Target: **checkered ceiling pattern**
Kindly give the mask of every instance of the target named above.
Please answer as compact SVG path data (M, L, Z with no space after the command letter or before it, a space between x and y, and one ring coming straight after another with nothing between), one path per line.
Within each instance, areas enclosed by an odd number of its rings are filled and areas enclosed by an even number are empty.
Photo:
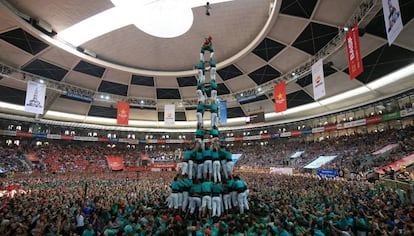
M84 88L99 93L124 97L145 98L156 101L156 105L132 104L130 118L140 120L163 121L164 104L195 98L196 82L195 74L187 76L169 76L138 74L92 62L61 49L29 31L28 26L10 15L3 5L0 9L0 62L18 69L55 81ZM194 22L190 31L183 35L172 39L162 39L150 36L131 25L111 32L80 45L97 54L97 58L125 66L163 72L192 70L198 59L200 43L208 34L213 36L215 51L215 60L219 63L228 59L248 46L264 26L269 15L269 0L238 0L212 5L211 16L206 16L204 7L193 8ZM287 73L310 59L339 33L360 5L360 0L278 0L276 6L277 14L268 31L251 50L224 67L218 69L218 96L233 95L249 89L254 89ZM353 81L348 78L346 52L344 46L324 60L324 67L327 97L331 96L362 86L387 74L414 62L414 42L413 38L414 20L414 0L400 0L404 29L391 47L387 45L382 9L378 10L364 28L360 38L364 65L364 72ZM28 0L7 0L8 5L34 18L46 20L58 32L88 17L113 7L111 0L93 1L77 1L76 5L63 0L48 1ZM89 102L81 101L47 90L46 109L77 114L112 118L116 117L116 101L97 101ZM234 101L228 102L228 117L243 117L249 112L260 109L270 112L274 111L273 92L268 92L253 99L241 102ZM312 80L310 74L287 84L288 109L313 102ZM23 104L26 85L4 77L0 82L0 100L17 104ZM177 106L177 119L181 121L196 121L194 106Z

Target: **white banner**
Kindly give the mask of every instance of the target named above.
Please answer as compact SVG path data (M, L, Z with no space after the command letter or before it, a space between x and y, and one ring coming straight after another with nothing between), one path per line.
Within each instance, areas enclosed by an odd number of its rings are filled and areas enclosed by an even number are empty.
M326 95L325 89L324 78L323 63L322 59L320 59L313 65L312 66L312 73L313 89L314 99L317 100L322 97Z
M164 121L165 125L174 125L175 123L175 105L167 104L165 105L164 114Z
M388 42L390 46L398 36L401 31L402 31L403 27L402 19L401 17L401 13L398 0L382 0L383 10L386 30Z
M318 158L307 165L303 168L312 169L316 169L335 159L338 156L319 156Z
M284 174L288 174L289 175L293 174L293 168L286 168L274 167L270 167L270 173Z
M46 85L44 84L33 82L34 81L29 81L27 85L26 97L25 102L25 111L38 114L43 114L44 108L46 89Z

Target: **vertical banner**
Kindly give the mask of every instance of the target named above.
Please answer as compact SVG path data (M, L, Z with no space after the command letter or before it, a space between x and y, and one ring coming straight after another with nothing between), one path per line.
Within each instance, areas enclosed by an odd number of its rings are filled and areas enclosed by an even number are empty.
M326 95L325 89L324 78L323 63L322 59L320 59L313 65L312 66L312 73L313 89L314 99L317 100L322 97Z
M363 64L361 55L359 37L358 24L355 24L349 32L347 33L346 38L347 58L348 56L349 73L351 81L353 79L363 72Z
M218 101L219 118L220 125L221 124L226 124L227 122L227 101Z
M279 84L274 86L274 93L275 107L275 111L277 112L281 112L287 110L286 90L286 84L287 83L283 82Z
M25 102L25 111L38 114L43 114L44 110L45 99L46 91L46 85L44 84L38 83L31 81L29 81L27 85L26 97Z
M175 121L175 105L167 104L165 105L164 114L164 121L165 125L174 125Z
M129 120L129 116L130 104L127 102L123 102L119 101L118 103L117 110L117 124L124 125L128 125Z
M385 24L388 42L389 45L391 45L395 39L396 39L403 28L402 18L401 17L401 13L398 0L382 0L383 9Z

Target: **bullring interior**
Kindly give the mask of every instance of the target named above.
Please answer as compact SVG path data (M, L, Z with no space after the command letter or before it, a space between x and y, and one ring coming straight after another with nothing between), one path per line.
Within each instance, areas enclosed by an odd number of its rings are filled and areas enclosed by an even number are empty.
M400 0L399 4L404 28L392 44L388 45L381 0L238 0L210 1L208 9L204 1L176 1L168 0L142 1L139 5L120 0L83 1L48 0L0 0L0 109L2 141L18 144L34 141L42 144L56 141L51 135L104 138L105 144L164 149L181 149L193 142L196 127L197 83L197 71L195 67L199 60L200 46L206 37L212 36L214 45L214 59L217 63L218 100L227 102L227 122L220 124L220 140L224 145L241 147L235 152L242 153L243 147L252 145L265 146L292 139L312 142L355 133L383 132L388 129L403 129L413 125L412 108L414 101L414 0ZM171 17L161 21L161 29L173 28L174 18L179 18L184 6L191 9L191 23L186 30L173 36L154 35L135 22L143 12L138 9L148 4L156 6ZM355 23L358 23L363 72L352 81L349 76L345 36ZM24 107L28 80L43 83L47 88L43 115L25 112ZM87 38L81 38L99 27L92 25L71 35L68 29L89 18L119 8L126 7L138 10L126 11L124 16L129 22L118 23L114 18L103 18L96 22L105 30ZM314 100L311 67L319 58L323 60L326 95L318 100ZM286 81L287 111L275 112L274 86ZM130 104L129 125L117 125L117 101L125 101ZM164 107L169 104L175 105L175 125L166 125L164 121ZM264 121L248 125L246 119L250 114L264 111ZM210 114L206 112L204 119L209 122ZM147 29L157 28L149 23Z

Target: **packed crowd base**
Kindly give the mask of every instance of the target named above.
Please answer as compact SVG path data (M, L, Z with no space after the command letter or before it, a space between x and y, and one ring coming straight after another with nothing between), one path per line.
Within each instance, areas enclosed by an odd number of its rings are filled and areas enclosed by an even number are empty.
M397 193L384 187L380 184L339 178L333 179L322 179L308 174L286 175L277 175L266 173L237 173L246 183L249 188L247 199L250 209L242 213L236 204L219 216L212 217L208 214L188 214L188 208L184 211L169 208L168 204L171 198L171 180L177 176L177 172L143 172L138 175L134 173L121 173L80 175L70 174L8 179L6 185L21 185L27 193L23 194L16 193L13 198L4 196L1 200L0 229L1 235L163 235L414 235L414 206L405 199L401 199Z

